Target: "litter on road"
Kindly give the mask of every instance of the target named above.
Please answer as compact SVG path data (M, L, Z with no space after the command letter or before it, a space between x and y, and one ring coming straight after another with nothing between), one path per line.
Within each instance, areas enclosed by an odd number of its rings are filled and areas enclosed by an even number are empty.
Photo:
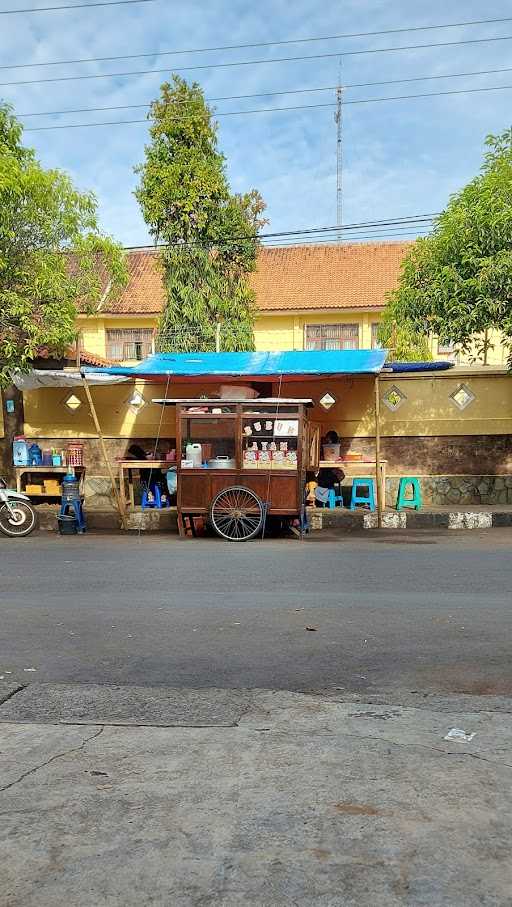
M444 738L445 740L450 741L452 740L470 742L474 737L476 733L467 733L463 730L458 728L452 728Z

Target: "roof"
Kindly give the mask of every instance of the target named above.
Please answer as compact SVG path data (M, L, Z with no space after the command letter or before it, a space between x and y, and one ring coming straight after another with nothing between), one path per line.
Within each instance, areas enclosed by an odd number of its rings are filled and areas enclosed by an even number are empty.
M82 364L93 366L108 366L112 365L112 361L96 354L95 354L83 349L80 352L80 360ZM44 359L51 359L55 358L53 353L49 350L47 346L40 346L37 351L37 358ZM77 354L75 346L71 346L66 351L64 359L76 361Z
M165 353L155 354L133 367L115 366L89 371L96 373L137 377L172 376L186 378L213 377L243 377L247 378L276 377L291 378L338 374L369 374L381 372L388 351L377 349L373 350L344 350L310 351L215 353Z
M367 308L383 308L386 294L396 286L402 261L411 244L410 242L376 242L368 243L309 245L282 247L262 247L259 251L256 271L250 275L250 282L255 293L257 308L264 313L286 310L313 310ZM117 298L105 298L100 307L101 313L119 315L158 315L162 310L165 300L163 278L158 250L144 249L127 253L128 284Z
M260 311L360 308L384 308L387 293L395 287L399 276L401 262L412 243L387 242L264 248L260 251L257 270L251 281L256 294L257 306Z
M201 398L196 397L178 398L153 398L152 402L156 403L169 405L184 404L191 404L197 409L207 406L213 406L216 408L221 408L226 405L241 404L248 410L251 407L255 408L266 405L275 405L282 406L302 404L308 407L314 406L314 401L310 398L291 398L277 397L265 398L259 397L252 399L241 399L240 397L224 398L214 397L210 399Z

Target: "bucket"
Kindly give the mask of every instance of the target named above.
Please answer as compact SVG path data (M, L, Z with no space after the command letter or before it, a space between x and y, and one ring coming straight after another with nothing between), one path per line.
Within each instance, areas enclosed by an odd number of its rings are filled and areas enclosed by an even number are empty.
M59 532L62 535L70 535L77 534L78 529L77 525L77 521L74 515L58 515L57 518L58 522Z

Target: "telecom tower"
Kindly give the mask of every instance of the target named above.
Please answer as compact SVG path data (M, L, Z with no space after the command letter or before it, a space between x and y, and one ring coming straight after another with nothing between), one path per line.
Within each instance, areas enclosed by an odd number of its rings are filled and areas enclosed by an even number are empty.
M336 168L337 182L337 222L338 232L337 236L338 242L342 241L343 202L343 162L342 139L342 113L343 91L341 83L341 61L340 63L340 74L338 86L336 90L336 110L334 118L337 126L337 143L336 150L337 164Z

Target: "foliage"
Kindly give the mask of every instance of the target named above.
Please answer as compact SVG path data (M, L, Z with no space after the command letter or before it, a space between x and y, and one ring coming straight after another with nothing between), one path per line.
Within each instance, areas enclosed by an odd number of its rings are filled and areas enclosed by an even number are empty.
M26 370L41 347L56 355L62 354L76 336L75 320L78 302L93 310L109 282L113 292L124 283L125 273L122 250L99 232L96 215L96 200L92 194L77 192L67 175L59 170L45 170L37 160L33 150L22 145L22 128L9 107L0 105L0 384L7 384L13 370Z
M222 350L253 350L254 298L248 283L248 274L255 269L258 244L256 236L259 227L265 222L261 216L265 206L258 192L254 190L243 195L231 193L226 176L225 159L218 149L217 128L199 85L188 83L175 75L171 83L163 83L159 97L151 106L150 144L146 146L145 162L135 169L141 179L136 194L154 241L166 243L161 256L167 300L159 325L159 347L163 350L215 350L216 323L222 321Z
M475 350L475 338L487 330L496 329L503 332L510 345L512 341L512 129L507 129L500 135L486 137L487 151L479 174L464 188L450 199L448 206L438 219L431 235L417 241L404 262L401 279L397 290L391 294L386 319L401 324L409 322L415 331L437 335L442 342L452 342L464 350ZM480 344L481 356L485 351L485 344Z
M393 310L388 306L379 325L378 334L379 343L383 347L389 349L389 360L396 361L425 362L433 359L427 334L416 331L412 322L404 318L398 323L395 317Z

